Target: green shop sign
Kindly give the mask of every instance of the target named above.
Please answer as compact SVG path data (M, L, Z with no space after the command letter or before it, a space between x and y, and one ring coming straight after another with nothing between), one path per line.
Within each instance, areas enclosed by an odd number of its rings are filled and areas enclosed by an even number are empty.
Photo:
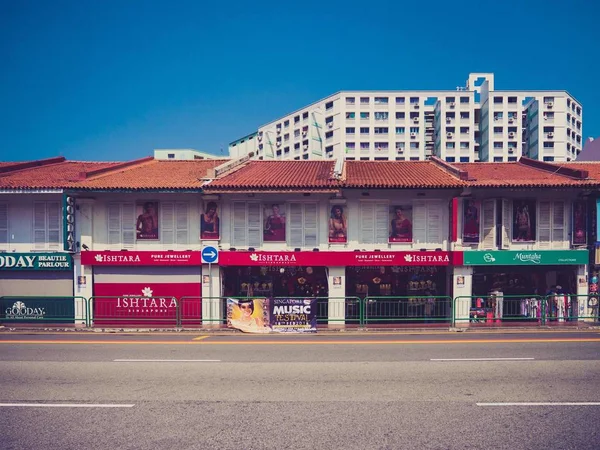
M72 269L72 258L71 254L57 253L0 253L0 271L11 270L30 270L63 271Z
M578 250L566 251L552 250L545 251L465 251L463 254L464 265L534 265L584 265L589 263L589 254L588 250Z

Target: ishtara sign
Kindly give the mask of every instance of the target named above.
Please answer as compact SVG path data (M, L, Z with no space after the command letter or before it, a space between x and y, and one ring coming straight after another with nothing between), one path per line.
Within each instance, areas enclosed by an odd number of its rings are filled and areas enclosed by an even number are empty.
M255 252L219 252L219 264L226 266L261 266L265 265L278 266L378 266L382 265L395 266L419 266L424 265L437 266L462 265L462 252L427 251L423 252L387 252L383 251L351 252L328 251L320 252L307 251L303 252Z
M109 266L153 266L160 265L183 266L198 266L202 265L200 252L186 251L106 251L83 251L81 254L81 260L83 265Z

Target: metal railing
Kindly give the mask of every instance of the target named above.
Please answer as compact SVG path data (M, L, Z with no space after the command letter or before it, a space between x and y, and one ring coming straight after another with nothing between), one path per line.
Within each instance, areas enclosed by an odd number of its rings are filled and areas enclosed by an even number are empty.
M89 312L87 299L79 296L2 296L0 299L0 323L9 324L37 323L52 324L74 324L79 320L84 321L85 325L89 327Z
M407 323L419 324L420 323L443 324L445 323L450 324L452 319L452 301L451 297L445 296L391 296L383 297L380 296L376 297L365 297L363 309L364 310L363 325L374 324Z
M498 297L482 296L426 296L316 297L316 313L318 326L337 325L369 326L378 325L409 325L490 326L506 325L529 326L556 326L599 321L599 295L570 295L546 296L532 295L506 295ZM206 325L223 325L227 323L227 298L244 299L248 297L222 297L206 298L187 296L179 298L173 296L151 297L114 297L94 296L89 298L79 297L0 296L0 324L25 324L40 323L53 326L82 323L89 327L127 327L196 328Z

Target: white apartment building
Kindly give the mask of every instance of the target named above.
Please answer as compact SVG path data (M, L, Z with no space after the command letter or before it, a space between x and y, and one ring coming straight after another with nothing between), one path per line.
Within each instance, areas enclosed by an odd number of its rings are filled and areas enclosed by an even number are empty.
M425 91L341 91L264 125L254 132L229 144L229 155L233 158L250 155L259 159L291 159L300 160L343 157L349 160L422 160L434 155L449 162L512 161L523 155L550 161L566 161L574 159L582 148L582 107L567 91L494 91L494 74L488 73L471 73L465 87L457 87L453 90ZM544 116L556 123L570 120L563 142L545 134L538 147L548 151L535 151L531 134L537 132L527 117L532 116L535 102L542 103L551 114ZM549 123L544 127L554 126Z

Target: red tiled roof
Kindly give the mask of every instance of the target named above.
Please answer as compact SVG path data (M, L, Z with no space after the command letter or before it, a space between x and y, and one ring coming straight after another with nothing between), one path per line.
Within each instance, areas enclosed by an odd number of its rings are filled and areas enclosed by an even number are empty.
M204 192L235 192L252 190L253 191L275 191L279 192L300 190L309 191L334 191L340 187L340 183L332 177L335 163L331 161L316 161L251 161L213 181L204 187Z
M559 167L564 167L576 170L588 171L589 181L596 181L600 182L600 161L593 161L585 162L573 161L575 162L555 163L550 163L554 166Z
M353 188L401 188L410 189L439 188L458 188L466 186L464 182L435 163L431 161L347 161L345 165L345 174L344 187Z
M110 167L121 163L109 162L90 162L68 161L47 164L16 170L8 171L0 174L0 188L11 189L60 189L70 187L74 182L78 181L81 173Z
M92 174L87 179L74 183L71 187L75 189L96 190L151 190L170 189L174 190L193 189L201 189L208 170L220 165L227 160L214 159L173 161L148 159L139 163L101 173L96 175Z
M468 173L468 185L475 187L513 187L522 188L545 187L564 187L585 186L590 184L587 180L582 180L529 166L520 162L496 163L486 163L478 162L476 163L461 163L453 164L453 166Z

